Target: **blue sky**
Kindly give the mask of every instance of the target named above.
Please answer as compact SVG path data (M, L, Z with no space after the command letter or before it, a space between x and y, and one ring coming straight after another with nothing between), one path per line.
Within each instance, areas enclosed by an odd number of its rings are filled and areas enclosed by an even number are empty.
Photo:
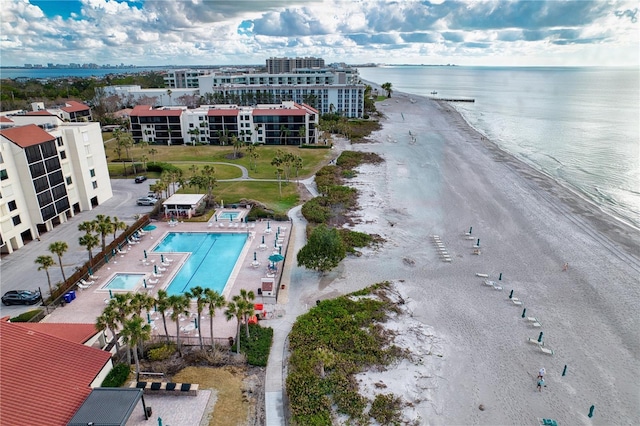
M274 56L315 56L324 58L326 62L442 64L475 65L572 66L589 65L638 66L640 53L639 3L635 0L589 1L580 0L520 1L309 0L3 0L0 15L0 63L4 66L79 63L151 65L263 64L266 58Z

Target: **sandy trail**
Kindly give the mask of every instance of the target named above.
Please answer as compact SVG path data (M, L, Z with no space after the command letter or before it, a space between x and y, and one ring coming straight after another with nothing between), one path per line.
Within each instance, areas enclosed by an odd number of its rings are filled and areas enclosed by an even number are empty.
M367 250L361 258L350 258L317 285L302 291L302 302L344 294L383 280L401 280L400 291L411 299L413 318L435 333L442 358L424 366L427 396L417 408L422 424L535 424L538 417L554 418L561 424L640 424L640 339L639 232L620 224L552 180L506 154L476 133L450 106L411 95L396 93L379 108L385 115L382 129L370 138L376 142L342 147L348 149L376 152L385 158L385 164L362 166L352 185L360 190L360 221L355 230L382 235L387 241L381 249ZM451 264L441 262L429 236L439 234L453 260ZM545 355L525 339L536 338L542 330L546 346L556 351L554 356ZM536 393L535 376L542 365L547 369L547 389ZM504 288L501 292L483 285L476 273L486 273ZM542 328L534 328L521 317L523 309L542 322ZM516 307L508 298L511 290L525 305ZM398 384L397 394L416 392ZM471 253L480 238L481 255ZM592 404L596 407L593 419L586 417ZM462 237L472 227L473 241ZM570 264L568 272L561 271L564 261ZM394 391L391 371L388 391ZM568 374L560 376L566 364Z

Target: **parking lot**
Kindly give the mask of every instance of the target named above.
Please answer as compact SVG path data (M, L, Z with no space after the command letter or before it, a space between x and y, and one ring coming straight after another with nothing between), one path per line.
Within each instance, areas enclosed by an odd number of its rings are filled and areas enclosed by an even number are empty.
M146 196L149 191L149 185L155 183L154 179L149 179L142 183L134 183L134 177L127 179L111 179L113 197L90 211L83 211L66 222L59 225L49 232L41 234L40 241L36 240L30 242L10 255L3 255L0 261L0 295L10 290L34 290L41 289L43 296L47 297L49 293L45 270L39 271L35 259L40 255L51 255L57 264L58 257L47 250L51 243L58 241L65 241L69 247L62 259L66 277L70 275L88 260L88 252L85 247L79 245L78 239L84 232L78 230L78 226L81 222L94 220L98 214L114 216L128 224L134 223L136 215L147 213L151 210L152 206L138 206L136 200L140 197ZM8 306L1 305L0 310L0 316L14 316L32 309L33 306L14 305ZM49 269L52 285L63 280L60 267L56 264Z

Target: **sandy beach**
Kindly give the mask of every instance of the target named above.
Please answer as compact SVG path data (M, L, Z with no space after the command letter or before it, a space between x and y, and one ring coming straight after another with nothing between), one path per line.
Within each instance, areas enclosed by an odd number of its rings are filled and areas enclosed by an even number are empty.
M360 205L355 230L382 235L387 241L381 248L364 250L363 256L346 259L338 269L310 284L311 273L297 272L306 283L294 291L302 307L317 300L345 294L384 280L396 281L398 289L409 301L408 321L393 323L416 348L417 355L410 367L402 363L385 374L366 373L362 378L364 392L368 382L384 381L390 391L415 404L408 415L420 424L537 424L537 418L553 418L561 424L640 424L640 287L639 232L607 216L575 194L507 154L472 129L450 105L394 91L393 97L377 106L384 115L383 128L371 136L372 143L345 145L338 148L379 153L385 160L383 164L362 166L352 184L360 190ZM451 257L451 262L442 262L431 236L437 234ZM539 368L546 367L546 389L536 391L536 378ZM548 356L527 339L537 339L542 330L544 345L555 353ZM498 283L502 291L484 285L479 273ZM526 317L535 317L542 327L536 327L521 316L526 307ZM509 299L511 291L523 304L518 306ZM587 417L592 404L595 408L593 418ZM480 254L473 254L479 239Z

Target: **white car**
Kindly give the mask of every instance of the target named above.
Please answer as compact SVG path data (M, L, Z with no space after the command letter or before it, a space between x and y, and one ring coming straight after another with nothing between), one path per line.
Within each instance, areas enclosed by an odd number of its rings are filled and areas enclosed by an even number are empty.
M146 197L141 197L137 199L137 205L140 206L154 206L158 200L154 199L156 198Z

